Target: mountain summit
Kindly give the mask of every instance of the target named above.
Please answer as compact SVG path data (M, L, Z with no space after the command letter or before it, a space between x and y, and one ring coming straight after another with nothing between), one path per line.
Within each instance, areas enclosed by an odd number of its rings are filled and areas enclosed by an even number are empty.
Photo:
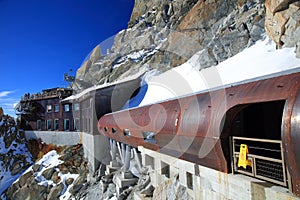
M107 54L103 54L99 44L90 54L82 66L78 69L75 82L73 87L80 90L95 85L116 81L135 74L142 70L148 71L155 69L160 73L184 63L196 53L201 51L199 58L200 70L206 68L212 67L242 51L262 38L266 32L272 40L276 42L278 48L287 47L296 47L297 56L300 57L300 40L299 16L300 2L291 0L230 0L226 1L218 0L185 0L181 1L163 0L136 0L130 20L128 24L128 28L117 33L114 38L114 42L111 49L107 50Z

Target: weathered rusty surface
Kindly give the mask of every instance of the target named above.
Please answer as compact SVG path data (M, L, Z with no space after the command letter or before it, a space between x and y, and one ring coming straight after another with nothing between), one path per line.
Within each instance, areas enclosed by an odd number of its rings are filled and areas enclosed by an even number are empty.
M283 143L285 150L286 163L292 180L292 186L293 190L297 196L300 196L300 155L299 157L300 151L300 93L298 93L295 100L293 104L292 114L290 118L291 123L289 128L289 123L288 125L284 135L283 136Z
M296 152L300 153L299 121L300 117L300 97L298 97L294 107L293 103L299 88L300 73L292 74L251 82L196 94L194 95L147 106L123 111L106 115L100 119L98 125L102 133L108 137L135 147L140 145L153 150L157 150L161 152L211 168L224 172L230 172L229 162L230 162L228 146L222 144L227 142L230 135L230 125L236 114L247 104L282 100L287 102L288 106L284 109L282 125L283 129L282 136L285 145L284 147L285 157L290 172L297 170L293 173L293 192L299 195L300 163L300 156L296 157ZM150 131L155 133L156 144L148 143L143 140L142 131ZM124 136L123 129L130 129L131 137ZM291 111L293 107L292 126L292 132L290 128ZM117 128L117 134L111 133L111 128ZM107 127L109 131L105 132L103 127ZM223 121L225 124L223 128Z

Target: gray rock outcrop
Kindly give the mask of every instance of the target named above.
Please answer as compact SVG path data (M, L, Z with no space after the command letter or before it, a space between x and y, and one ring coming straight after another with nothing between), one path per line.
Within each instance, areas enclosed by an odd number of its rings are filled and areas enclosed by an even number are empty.
M266 0L266 18L265 25L267 33L272 40L275 41L278 47L296 47L296 54L299 59L300 57L300 2L295 0Z
M88 170L87 163L83 157L83 150L82 145L74 145L76 146L64 147L59 147L60 149L64 148L60 153L61 157L59 159L65 162L54 167L49 168L42 171L42 166L37 164L33 165L32 170L30 170L26 173L21 176L18 181L11 185L8 189L5 194L7 199L39 199L51 200L58 199L67 188L70 187L70 192L75 194L76 191L79 191L87 181L87 176ZM61 174L77 174L79 175L77 179L69 178L65 180L61 179ZM49 182L46 184L40 184L41 178L36 177L39 172L43 176L42 180L46 180Z
M4 114L2 107L0 107L0 120L2 120L2 117Z
M108 54L101 54L98 57L93 55L98 47L91 53L92 56L77 70L76 80L73 85L74 88L81 90L93 85L116 81L137 73L143 70L150 70L155 69L162 72L186 62L189 58L197 52L201 52L199 57L200 69L211 67L235 55L253 44L258 40L263 38L267 30L268 35L282 47L290 47L299 46L299 33L298 35L299 14L298 1L290 0L266 0L230 0L226 1L218 0L186 0L180 1L158 0L149 1L147 0L136 0L130 20L128 24L128 29L122 31L115 35L112 47L108 50ZM270 20L284 18L285 17L279 28L269 28ZM281 30L280 37L276 36L277 29ZM300 51L297 47L296 52Z
M185 186L180 185L180 184L177 178L175 177L176 178L172 178L162 183L156 188L155 189L153 195L153 200L170 199L182 199L191 200L193 199L188 193Z
M28 168L32 163L31 161L32 157L27 148L27 142L24 135L24 132L18 130L17 125L15 121L12 117L5 115L0 116L0 138L1 138L0 145L0 170L4 171L11 174L13 176L18 174L22 172ZM4 144L1 144L2 139Z

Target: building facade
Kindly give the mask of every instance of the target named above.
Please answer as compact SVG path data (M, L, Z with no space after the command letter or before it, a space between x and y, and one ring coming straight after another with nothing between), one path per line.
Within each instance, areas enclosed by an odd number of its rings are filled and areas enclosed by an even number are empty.
M19 104L16 109L18 113L21 128L26 131L77 131L76 123L73 118L72 107L72 103L68 102L62 102L63 99L72 95L72 89L62 88L52 88L41 91L43 93L31 94L25 94L22 98Z
M62 100L62 104L68 104L72 105L73 111L73 122L76 128L81 134L81 139L84 149L85 155L90 165L92 171L97 170L101 163L104 164L109 164L110 159L109 144L108 138L99 133L97 125L100 118L105 114L124 109L128 101L138 95L141 89L142 76L138 76L138 77L125 81L113 84L107 84L105 85L87 89L77 94L71 96Z

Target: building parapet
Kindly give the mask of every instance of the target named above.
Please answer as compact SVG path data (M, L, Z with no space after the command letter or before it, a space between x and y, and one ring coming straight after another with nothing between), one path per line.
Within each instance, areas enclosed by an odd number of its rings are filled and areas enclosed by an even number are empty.
M62 131L25 131L25 136L27 140L34 139L40 139L47 144L54 144L60 146L67 146L79 144L82 144L82 132L78 132Z
M39 93L32 94L28 93L21 97L21 101L39 100L41 99L50 98L58 97L63 98L67 97L71 95L72 95L73 90L72 89L64 88L53 88L51 89L47 89L42 91L42 93L38 92Z

